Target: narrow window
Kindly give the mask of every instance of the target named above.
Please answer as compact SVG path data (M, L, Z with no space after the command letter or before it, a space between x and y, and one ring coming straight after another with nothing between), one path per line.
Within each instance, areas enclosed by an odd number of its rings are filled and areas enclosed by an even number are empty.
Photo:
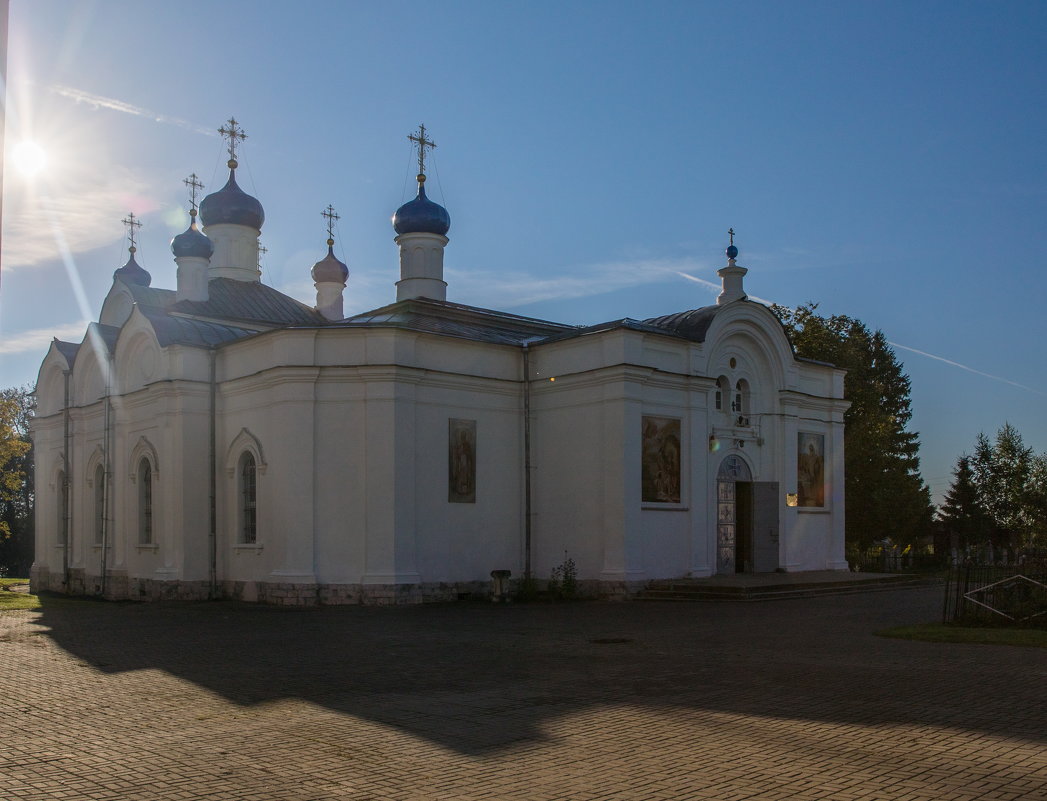
M105 469L100 463L96 468L94 474L94 537L96 545L101 545L103 541L105 506Z
M151 464L147 458L142 458L139 464L137 477L138 491L139 531L139 543L144 545L153 544L153 514Z
M715 410L723 411L725 400L730 397L730 386L728 380L725 376L720 376L717 380L715 396Z
M254 544L257 538L256 501L257 501L256 472L256 465L253 454L246 452L241 456L239 474L240 526L240 542L247 544Z
M732 412L739 414L746 414L748 410L748 383L744 380L739 380L736 384L734 396L734 400L732 404Z

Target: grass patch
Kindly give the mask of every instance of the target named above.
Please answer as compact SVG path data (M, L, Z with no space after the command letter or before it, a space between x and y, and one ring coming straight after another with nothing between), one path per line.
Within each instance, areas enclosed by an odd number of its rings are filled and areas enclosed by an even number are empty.
M1023 628L983 627L966 627L936 623L895 627L875 632L876 636L920 641L993 645L1002 645L1047 648L1047 630Z
M31 609L39 609L41 604L37 596L23 592L15 592L8 589L14 585L27 584L29 580L17 578L0 578L0 613L6 611Z

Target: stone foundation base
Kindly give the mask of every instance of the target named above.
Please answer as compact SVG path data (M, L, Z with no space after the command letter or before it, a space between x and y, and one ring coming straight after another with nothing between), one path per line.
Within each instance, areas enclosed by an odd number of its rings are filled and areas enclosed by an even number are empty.
M648 581L587 581L578 583L590 586L591 595L587 593L587 597L597 597L604 600L625 601L633 598L647 587Z
M285 606L352 605L407 605L450 602L466 600L483 601L491 599L492 585L491 581L440 582L409 584L333 584L226 580L219 583L216 595L220 599ZM111 600L154 601L201 601L210 598L210 586L207 580L186 581L131 577L120 571L107 574L105 598ZM71 569L68 588L64 584L62 574L33 566L30 579L32 592L50 591L72 595L99 595L101 587L98 575L86 575L83 568ZM593 580L578 581L577 597L625 600L643 589L645 582L612 582ZM519 583L514 581L512 597Z

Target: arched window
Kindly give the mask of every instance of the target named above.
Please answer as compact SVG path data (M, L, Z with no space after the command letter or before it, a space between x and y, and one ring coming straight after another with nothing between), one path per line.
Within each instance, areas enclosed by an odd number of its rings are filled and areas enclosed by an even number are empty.
M257 518L256 514L257 500L256 463L253 454L246 450L240 457L238 469L239 507L240 524L239 529L239 542L246 544L254 544L257 540Z
M105 517L105 495L106 491L105 484L105 471L102 464L98 464L95 469L94 474L93 488L94 494L94 540L96 545L101 545L103 541Z
M153 509L152 486L152 468L148 458L143 457L139 462L136 479L138 490L138 522L139 544L146 545L153 544Z
M731 411L736 414L747 414L749 410L749 398L748 383L743 379L736 382L732 404Z
M64 547L67 543L68 531L68 520L67 516L68 502L68 487L66 481L66 475L64 471L59 471L57 478L57 496L58 500L57 505L57 544Z
M715 409L719 411L723 411L730 395L730 383L726 376L721 376L717 379L715 395Z

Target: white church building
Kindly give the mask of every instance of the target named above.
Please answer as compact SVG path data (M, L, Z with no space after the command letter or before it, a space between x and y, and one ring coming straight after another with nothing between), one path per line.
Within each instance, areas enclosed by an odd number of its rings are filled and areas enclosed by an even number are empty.
M780 322L763 304L748 300L732 242L715 305L644 320L622 319L584 328L455 303L442 275L450 215L425 194L424 156L431 143L420 128L418 194L393 215L401 272L388 306L344 318L342 296L349 270L330 251L312 269L317 303L311 308L262 283L257 264L263 207L236 184L236 146L243 133L229 120L229 182L201 202L188 230L172 239L178 287L159 290L136 260L132 216L130 259L117 270L100 314L78 344L54 340L40 368L35 425L37 512L33 589L119 598L230 598L286 604L399 603L454 599L487 590L495 569L543 580L570 558L583 593L624 598L656 579L781 571L844 570L844 371L796 357Z

